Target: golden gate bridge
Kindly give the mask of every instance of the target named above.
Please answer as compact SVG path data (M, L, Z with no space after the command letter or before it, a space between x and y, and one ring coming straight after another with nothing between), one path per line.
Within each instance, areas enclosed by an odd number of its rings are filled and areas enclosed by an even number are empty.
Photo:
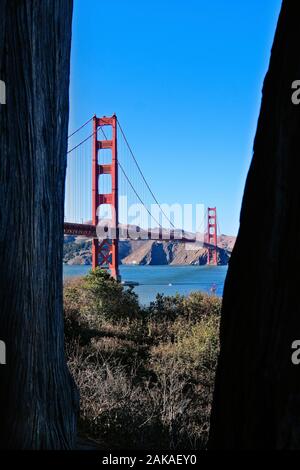
M67 164L67 172L65 206L66 205L64 229L65 235L83 236L92 239L92 268L101 267L109 268L113 278L120 279L118 248L119 240L160 240L192 243L197 241L196 237L188 236L182 228L176 228L170 217L152 190L134 154L123 129L116 115L109 117L101 117L93 116L69 136L69 146ZM207 265L218 265L218 252L217 241L218 233L217 212L216 207L208 207L203 219L204 224L203 245L207 250ZM139 224L132 226L120 222L120 212L126 215L126 223L128 208L139 206ZM77 143L73 144L74 140L86 131L88 124L92 124L92 132L85 136ZM154 214L149 208L149 198L160 212ZM149 220L156 224L155 229L149 227Z

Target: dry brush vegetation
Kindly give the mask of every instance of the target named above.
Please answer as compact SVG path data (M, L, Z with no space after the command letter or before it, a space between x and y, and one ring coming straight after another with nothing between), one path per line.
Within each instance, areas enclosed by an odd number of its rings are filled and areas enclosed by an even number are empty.
M221 299L197 292L185 297L178 295L174 297L157 296L156 301L146 308L141 307L134 292L113 280L106 272L100 270L85 277L66 282L64 292L66 350L70 368L81 393L80 431L83 436L94 439L100 447L141 449L146 448L183 449L200 449L206 447L215 370L218 352L218 334Z

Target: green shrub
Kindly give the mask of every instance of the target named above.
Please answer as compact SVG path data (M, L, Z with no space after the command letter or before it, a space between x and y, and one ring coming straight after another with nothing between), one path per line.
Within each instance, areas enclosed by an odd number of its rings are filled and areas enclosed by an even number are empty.
M83 287L91 296L91 300L93 309L97 315L106 320L115 321L119 321L123 319L135 319L140 313L140 308L137 297L132 288L124 288L121 283L112 278L107 271L98 268L95 270L90 272L84 279Z
M200 292L194 292L183 298L183 315L186 320L194 322L198 321L205 317L218 316L220 315L221 311L222 300L218 297L210 295Z
M213 370L217 362L219 338L219 317L215 316L201 319L198 323L192 324L188 324L181 320L176 323L173 330L175 340L172 342L164 342L152 348L152 357L162 357L173 362L175 359L181 370L189 374L191 369L196 369L199 365Z
M186 296L177 294L174 296L166 296L162 294L158 294L155 301L150 303L147 312L152 319L171 321L175 321L178 317L182 317L189 321L197 321L201 318L207 316L220 314L221 308L221 299L215 296L211 296L205 293L199 292L194 292Z
M67 330L76 324L92 328L99 328L105 321L116 322L129 321L141 317L141 310L138 302L137 295L133 292L132 288L126 288L119 282L113 278L104 270L98 268L83 278L74 279L66 282L64 288L64 303L66 326Z

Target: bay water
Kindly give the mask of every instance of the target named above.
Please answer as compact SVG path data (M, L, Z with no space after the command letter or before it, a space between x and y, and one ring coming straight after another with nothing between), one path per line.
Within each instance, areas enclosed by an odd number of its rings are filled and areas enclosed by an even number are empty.
M122 281L130 281L140 283L134 289L138 296L141 304L147 305L154 300L157 294L174 295L177 293L185 295L195 291L200 291L208 293L214 293L219 296L223 296L223 291L224 283L228 266L139 266L120 265L120 272ZM75 277L86 275L91 270L91 266L83 265L63 265L64 278Z

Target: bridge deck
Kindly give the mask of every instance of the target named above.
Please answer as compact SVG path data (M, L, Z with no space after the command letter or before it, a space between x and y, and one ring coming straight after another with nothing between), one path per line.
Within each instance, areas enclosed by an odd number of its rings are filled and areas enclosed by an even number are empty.
M178 235L178 231L169 230L171 232L162 231L140 230L140 234L136 238L125 229L121 228L119 231L119 239L122 240L130 239L133 240L148 240L175 241L189 243L193 243L199 241L194 238L190 238ZM86 224L82 224L70 223L66 222L64 225L64 234L67 235L80 236L84 236L90 238L97 238L96 228L94 225ZM206 243L203 245L207 245Z

